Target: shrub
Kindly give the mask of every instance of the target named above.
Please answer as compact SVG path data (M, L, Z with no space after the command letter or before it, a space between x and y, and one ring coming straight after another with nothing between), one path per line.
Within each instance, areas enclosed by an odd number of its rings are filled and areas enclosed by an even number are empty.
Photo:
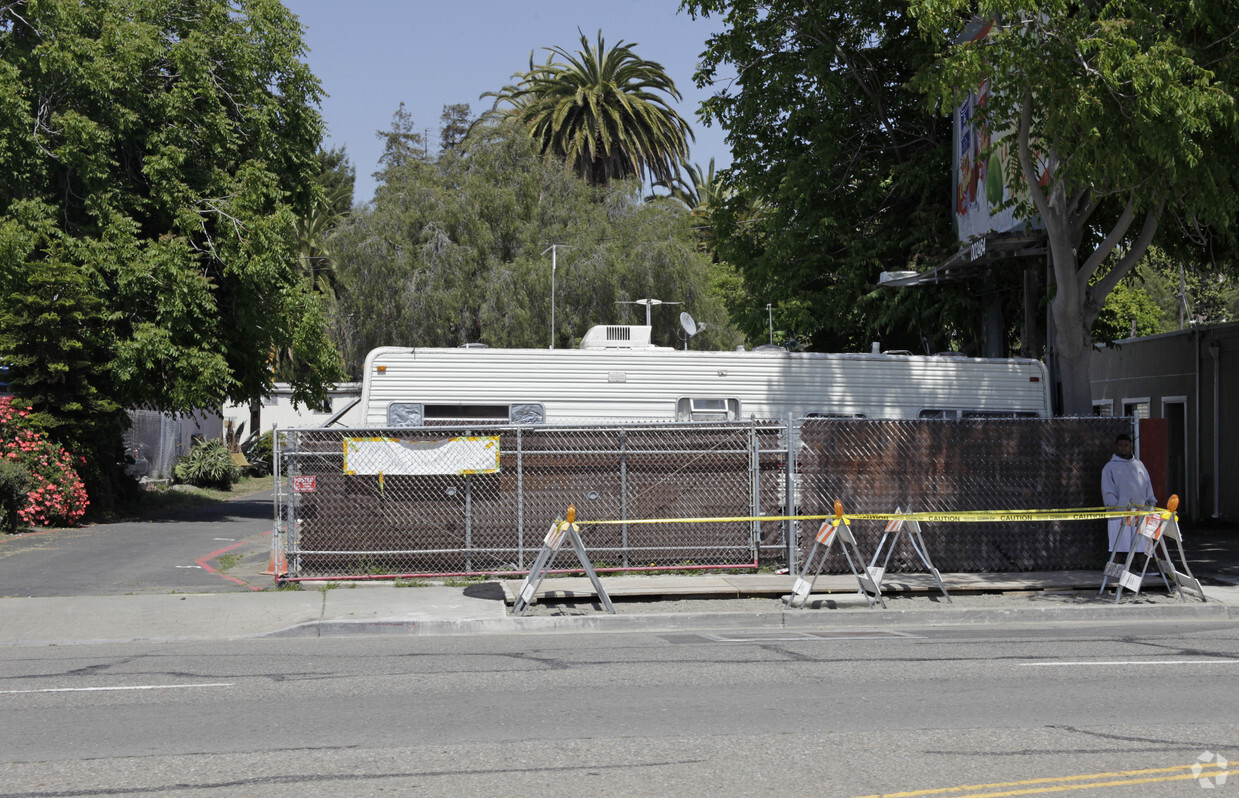
M20 465L28 475L25 504L17 512L18 521L31 526L69 526L79 521L90 503L82 480L74 466L74 458L60 446L49 441L40 433L31 428L26 420L30 414L30 409L15 402L12 397L0 397L0 460Z
M232 462L231 454L221 440L213 439L198 442L191 448L190 452L179 460L174 467L174 473L177 480L197 487L227 490L240 479L240 469Z
M242 451L250 465L250 475L257 477L269 476L273 470L273 432L267 432L259 436L251 436L242 446Z
M24 466L12 460L2 459L0 463L0 535L16 532L19 512L26 504L30 480L30 474Z

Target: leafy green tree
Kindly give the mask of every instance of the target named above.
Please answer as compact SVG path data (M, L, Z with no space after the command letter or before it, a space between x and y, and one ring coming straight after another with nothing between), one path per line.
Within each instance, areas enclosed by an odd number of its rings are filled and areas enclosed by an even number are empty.
M941 52L921 85L947 111L962 99L958 91L990 81L989 101L977 109L978 118L993 131L1013 130L1016 140L1007 184L1030 199L1026 212L1038 214L1047 232L1054 273L1055 352L1063 381L1063 413L1086 416L1091 409L1088 367L1093 327L1107 298L1160 236L1188 242L1221 235L1224 242L1239 208L1239 107L1239 41L1235 36L1235 6L1226 0L1150 4L1124 1L1095 4L1001 0L911 0L910 11ZM947 44L975 14L992 24L988 35L963 46Z
M338 373L338 356L330 343L318 298L306 290L291 254L294 220L312 201L322 123L315 111L320 86L303 62L299 22L276 0L117 0L83 3L72 0L20 0L0 6L0 149L6 176L0 187L0 316L20 320L27 297L40 297L56 324L6 326L0 336L0 360L10 361L18 395L30 396L58 439L70 439L89 417L101 431L116 407L143 406L181 412L260 397L271 381L270 352L289 348L303 365L294 389L297 402L321 396ZM115 461L99 460L96 469L114 469ZM119 446L120 425L109 431Z
M938 351L969 346L977 336L978 303L969 286L957 284L907 290L877 289L879 272L932 266L955 249L947 197L950 184L950 125L931 114L907 83L934 55L905 13L906 4L889 0L846 3L835 0L686 0L682 6L689 14L722 18L726 28L709 39L696 79L699 87L714 85L734 69L736 77L702 105L702 118L725 127L734 158L727 179L736 189L712 216L718 257L734 265L744 279L743 291L733 295L732 317L752 340L766 340L770 304L776 338L818 350L866 349L876 339L889 348Z
M637 45L621 42L607 49L600 30L593 46L582 32L580 39L581 49L573 54L558 46L550 48L546 63L535 67L531 53L528 71L516 73L517 83L483 95L497 98L490 116L509 119L524 128L543 152L552 154L572 165L579 175L593 185L603 185L612 180L649 175L650 182L667 182L678 176L680 162L688 157L688 141L694 137L689 125L670 105L668 99L681 100L681 95L661 64L638 57L633 48Z
M331 213L338 217L342 217L349 213L353 205L356 171L348 156L345 146L328 150L319 150L317 155L319 169L317 181L322 188L327 207Z
M1192 262L1185 262L1158 246L1151 246L1145 257L1133 272L1141 289L1158 305L1163 314L1163 329L1167 331L1181 329L1196 322L1213 323L1233 321L1239 314L1239 283L1231 273L1214 268L1204 268Z
M128 420L123 408L109 396L111 352L106 333L108 326L103 303L94 295L88 282L77 266L54 257L44 261L35 260L26 268L13 273L0 291L0 348L12 374L10 390L36 408L25 421L86 461L86 468L77 467L96 503L106 506L121 489L121 484L106 466L122 458L120 434ZM0 252L10 257L35 249L37 238L12 221L0 222Z
M1153 335L1168 331L1165 314L1148 292L1143 289L1138 280L1128 279L1118 284L1107 297L1106 302L1091 331L1094 340L1107 343L1130 337ZM1135 278L1134 272L1129 278Z
M693 347L730 347L740 342L711 286L716 274L708 257L695 249L690 215L675 203L643 203L635 182L613 182L604 187L590 187L558 158L541 156L524 132L507 125L477 126L462 149L444 151L433 163L416 163L386 170L372 206L358 211L333 242L343 285L338 318L341 344L351 374L358 375L368 350L381 345L454 346L475 341L503 347L571 347L595 323L644 323L644 309L618 301L655 297L685 305L654 308L655 341L678 347L676 315L684 308L711 326L693 341ZM555 285L555 329L551 330L551 244L559 244Z

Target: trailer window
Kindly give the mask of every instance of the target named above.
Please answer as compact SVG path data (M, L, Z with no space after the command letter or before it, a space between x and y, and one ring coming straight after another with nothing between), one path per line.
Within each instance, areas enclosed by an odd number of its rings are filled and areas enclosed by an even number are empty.
M424 411L422 403L390 403L387 409L387 424L391 427L399 427L422 426L424 418Z
M676 421L714 421L737 420L740 416L740 404L738 399L732 398L690 398L679 398L676 407Z
M542 404L534 403L526 403L524 404L513 404L510 408L510 419L512 423L521 424L540 424L545 422L545 411Z
M1024 418L1040 418L1039 414L1034 411L996 411L926 408L919 411L918 418L926 419L1001 419Z
M1040 416L1036 412L1028 411L1017 411L1013 412L999 411L984 411L966 410L962 412L962 417L966 419L979 418L1037 418Z
M425 409L425 419L430 420L472 420L505 421L509 420L509 405L436 405L426 404Z

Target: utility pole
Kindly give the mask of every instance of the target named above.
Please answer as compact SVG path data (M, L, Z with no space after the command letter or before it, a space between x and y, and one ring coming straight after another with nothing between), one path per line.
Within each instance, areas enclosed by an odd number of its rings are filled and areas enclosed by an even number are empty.
M570 246L562 243L552 243L548 248L540 254L545 255L548 251L552 253L551 306L550 349L554 350L555 328L555 288L557 264L557 248L560 246Z

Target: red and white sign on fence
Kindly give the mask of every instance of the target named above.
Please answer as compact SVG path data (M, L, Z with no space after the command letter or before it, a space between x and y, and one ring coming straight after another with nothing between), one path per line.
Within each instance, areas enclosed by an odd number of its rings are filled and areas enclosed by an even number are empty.
M291 477L291 487L293 492L300 493L311 493L316 492L316 475L295 475Z

